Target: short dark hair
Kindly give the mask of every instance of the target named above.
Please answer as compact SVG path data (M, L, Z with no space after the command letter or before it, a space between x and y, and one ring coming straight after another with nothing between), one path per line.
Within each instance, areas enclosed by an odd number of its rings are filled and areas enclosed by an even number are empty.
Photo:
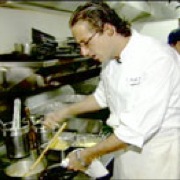
M168 38L168 44L174 44L174 45L178 42L176 41L180 41L180 28L176 29L175 29L170 32Z
M82 6L80 6L75 10L70 19L69 24L71 28L78 22L81 21L87 21L91 26L94 29L98 32L101 33L103 33L103 29L105 24L107 23L113 25L116 29L117 33L119 33L124 36L127 37L131 35L131 26L129 22L122 18L118 16L114 9L110 8L106 3L101 2L97 3L89 2Z

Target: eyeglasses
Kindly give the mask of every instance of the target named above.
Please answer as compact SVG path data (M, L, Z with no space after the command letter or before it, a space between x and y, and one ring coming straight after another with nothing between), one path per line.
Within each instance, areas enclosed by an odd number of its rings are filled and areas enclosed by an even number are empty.
M80 46L88 47L90 42L95 36L97 33L94 33L93 35L89 37L87 41L84 41L80 42Z

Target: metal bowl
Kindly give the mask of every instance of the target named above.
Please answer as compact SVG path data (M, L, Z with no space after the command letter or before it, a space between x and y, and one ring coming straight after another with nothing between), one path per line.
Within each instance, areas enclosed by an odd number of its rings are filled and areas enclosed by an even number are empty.
M14 178L18 178L30 180L38 180L41 172L45 169L45 165L42 161L31 171L29 171L30 168L34 162L35 161L28 159L24 159L26 160L21 160L7 167L5 170L6 175L11 178L11 177ZM28 176L24 176L27 172L29 173Z

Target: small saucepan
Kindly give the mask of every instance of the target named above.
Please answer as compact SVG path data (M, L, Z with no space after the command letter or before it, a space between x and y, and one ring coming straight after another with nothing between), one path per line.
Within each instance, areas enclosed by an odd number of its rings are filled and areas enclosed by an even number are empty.
M58 138L59 142L58 140L54 145L50 147L46 153L46 158L48 161L57 162L61 162L72 149L70 147L72 143L73 143L75 138L75 134L74 133L66 132L62 132L61 136L59 137ZM41 145L40 150L43 151L46 147L48 144L49 143L45 143Z
M58 164L55 164L51 166L50 166L42 172L40 176L40 180L56 180L54 179L59 180L77 180L81 179L86 180L90 180L91 178L87 175L84 173L83 172L70 170L66 168L61 166L60 163L56 163Z

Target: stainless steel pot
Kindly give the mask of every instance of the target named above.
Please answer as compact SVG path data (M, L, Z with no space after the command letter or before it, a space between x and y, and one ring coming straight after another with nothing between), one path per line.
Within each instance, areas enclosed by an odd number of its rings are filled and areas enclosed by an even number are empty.
M68 154L67 152L63 150L50 149L46 152L45 156L48 162L55 163L61 162L66 156ZM46 142L45 144L43 144L40 148L40 152L41 152L46 148L47 144Z
M7 156L10 158L22 158L28 156L30 153L29 139L28 136L29 130L29 126L27 123L23 123L21 124L21 128L17 129L12 129L12 122L8 122L8 123L3 124L3 129L2 127L3 133L3 135L6 147L7 152Z
M70 148L71 144L73 143L75 139L75 135L74 133L66 132L62 132L61 136L59 137L58 137L62 144L62 139L63 141L64 142L66 147L63 147L63 144L60 148L59 146L57 147L50 147L46 153L46 158L48 161L55 162L61 162L71 150L75 148ZM46 147L48 144L49 143L45 143L40 146L40 150L43 151Z
M49 142L53 135L54 131L50 129L47 129L43 124L39 123L40 124L36 124L35 127L36 134L37 138L37 143L39 147L43 144Z

